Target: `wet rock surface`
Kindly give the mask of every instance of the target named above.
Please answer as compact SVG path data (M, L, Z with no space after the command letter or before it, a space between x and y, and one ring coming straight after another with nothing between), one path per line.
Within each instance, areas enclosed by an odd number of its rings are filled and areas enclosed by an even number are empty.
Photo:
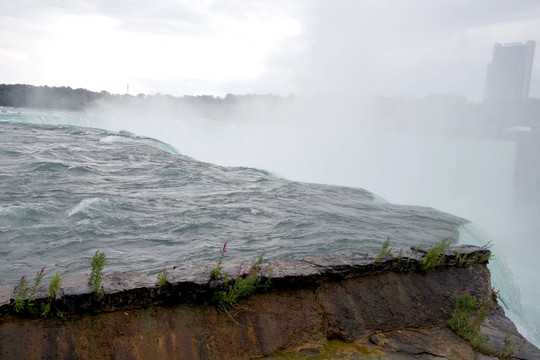
M223 288L223 279L210 280L209 274L215 263L181 265L168 269L167 284L161 287L157 286L158 275L145 275L130 271L104 276L101 290L96 294L88 283L88 274L63 276L57 299L49 299L45 287L38 289L37 303L49 303L61 312L62 317L40 319L22 318L13 311L14 288L0 286L0 312L4 319L0 323L0 359L64 358L87 359L115 358L138 359L158 358L177 359L251 359L296 349L298 356L321 356L321 347L330 338L354 345L365 353L351 351L343 358L378 359L480 359L465 342L444 326L453 313L458 290L469 289L479 302L488 301L492 295L489 272L480 255L486 251L477 247L463 246L449 249L441 266L428 270L422 269L421 260L428 250L424 248L394 250L392 255L377 260L377 254L360 253L312 257L301 260L273 259L263 266L262 276L272 275L272 286L268 292L256 294L227 307L212 302L214 292ZM503 343L509 330L516 341L521 337L499 309L485 321L484 329L493 344ZM538 359L538 349L529 344L518 353L524 359ZM224 262L223 269L233 280L240 263ZM468 257L475 258L474 262L462 261Z
M315 360L332 359L338 360L353 359L366 360L370 359L387 360L411 360L415 359L432 360L492 360L499 359L499 356L485 354L475 351L469 343L458 336L447 327L441 326L429 328L401 329L385 332L377 332L353 342L335 341L330 341L318 347L302 347L298 350L276 354L262 358L266 360L311 359ZM538 349L529 344L528 348L524 347L509 358L516 359L539 359ZM509 323L502 309L498 308L486 318L485 323ZM513 345L519 345L523 340L514 328L513 330L503 325L503 328L493 326L492 331L510 333ZM502 335L504 340L497 345L491 341L490 343L499 355L506 335Z
M101 291L95 295L93 289L88 283L88 274L67 275L62 277L58 295L54 302L55 307L67 313L80 313L110 311L164 304L187 302L193 302L194 295L201 302L211 300L213 291L222 285L223 281L210 281L209 272L216 266L216 262L203 262L198 264L178 265L168 269L167 283L165 287L157 287L157 275L146 275L131 271L115 273L104 276ZM420 260L429 247L419 246L411 249L393 249L393 256L386 256L377 261L377 254L359 253L310 257L302 260L272 259L262 269L263 276L268 275L268 271L272 268L272 284L273 288L305 287L309 288L328 281L338 281L349 278L366 277L389 271L398 273L407 272L421 272ZM471 257L486 250L477 247L464 245L450 248L447 252L443 266L454 266L456 261L456 253ZM0 313L5 314L10 313L15 294L15 288L0 286ZM243 264L236 262L223 262L223 273L227 272L233 281L236 276L236 269ZM36 295L37 302L48 299L47 287L42 285Z
M410 360L414 359L429 360L473 360L496 359L482 354L476 353L468 343L456 335L446 327L434 327L434 328L407 330L398 330L381 333L376 333L366 338L362 338L352 343L333 340L323 346L316 348L301 349L297 351L287 352L264 357L265 360L310 359L317 360L329 359L342 360L348 359L369 360Z
M504 311L502 307L498 307L490 312L489 316L486 319L480 326L480 330L486 337L487 343L494 349L502 349L506 345L513 354L512 358L521 359L540 359L540 350L536 347L526 341L526 339L521 336L513 322L505 316Z

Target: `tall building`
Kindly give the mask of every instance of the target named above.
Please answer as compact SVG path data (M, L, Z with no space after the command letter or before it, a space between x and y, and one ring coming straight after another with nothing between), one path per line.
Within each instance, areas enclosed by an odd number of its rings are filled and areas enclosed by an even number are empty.
M484 96L484 101L528 99L529 93L535 45L535 41L529 41L525 44L521 43L495 44L493 50L492 62L488 65Z

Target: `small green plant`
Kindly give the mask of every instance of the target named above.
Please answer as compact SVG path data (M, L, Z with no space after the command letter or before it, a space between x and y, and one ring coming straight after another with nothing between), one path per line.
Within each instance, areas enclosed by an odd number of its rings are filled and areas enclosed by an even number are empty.
M479 263L484 263L488 262L491 258L492 257L492 253L488 250L483 250L482 252L473 254L474 255L470 256L468 260L466 265L469 265Z
M55 299L58 293L58 290L60 286L60 282L61 280L59 271L57 271L55 275L51 278L49 286L49 298L51 299Z
M31 288L30 294L28 296L28 308L32 310L35 304L35 298L36 292L44 276L44 272L45 268L44 266L41 270L41 271L37 272L35 277L34 279L34 283Z
M475 350L488 354L492 354L493 352L491 348L486 344L486 338L480 333L479 328L480 323L484 320L487 315L487 306L486 304L477 311L477 299L471 294L472 290L468 289L465 291L461 291L457 298L455 310L451 319L448 324L459 336L468 341Z
M403 255L403 249L400 249L398 255L392 257L396 260L401 260L401 259Z
M449 240L446 238L441 241L441 242L434 246L430 248L425 256L420 261L421 266L422 270L426 271L439 266L442 265L445 259L445 253L448 249L450 245Z
M392 256L392 250L389 246L390 241L390 237L389 236L385 242L384 242L380 251L375 261L376 263L380 262L381 259L386 256Z
M49 303L41 303L41 310L39 311L39 316L43 317L44 318L48 317L51 312L51 304ZM38 314L35 314L36 317Z
M43 268L37 272L32 285L31 286L25 276L22 276L16 288L17 295L14 300L14 309L16 313L20 313L26 310L31 314L35 316L39 315L40 312L37 308L35 302L35 298L37 290L44 276L44 272L45 268Z
M467 259L467 261L466 265L469 265L477 263L485 263L489 261L492 257L493 255L489 248L492 247L490 243L487 244L483 246L482 245L482 250L479 252L474 253L474 254Z
M166 285L168 272L167 271L165 267L164 267L162 271L158 274L158 279L157 284L159 287L163 287Z
M493 257L493 253L490 250L491 244L487 243L481 247L482 251L476 252L471 255L464 254L456 250L453 251L456 256L455 261L457 265L462 266L467 266L478 263L486 263Z
M225 251L226 253L227 242L225 242L223 246L220 250L221 256L216 267L210 271L210 278L211 280L215 280L219 279L220 276L222 271L222 262L224 257Z
M466 257L464 254L457 250L453 250L453 252L456 256L456 257L455 261L458 266L463 266L466 262Z
M16 288L17 295L15 296L14 303L14 310L18 313L24 310L29 289L29 285L27 280L25 276L22 276Z
M101 289L101 284L103 276L103 269L105 264L107 260L104 252L99 252L99 249L93 257L88 259L91 265L92 270L89 279L89 284L93 286L93 291L97 294Z
M214 299L216 301L223 304L230 305L236 303L239 299L248 297L257 291L266 291L271 284L272 270L270 269L267 280L263 281L259 274L263 260L263 254L255 261L253 261L247 273L243 273L241 265L237 270L237 276L234 282L229 283L229 279L228 273L224 273L224 280L225 290L216 292Z
M498 355L500 359L508 359L513 357L518 354L525 345L527 342L524 338L523 342L521 344L517 345L510 342L510 338L511 334L509 332L505 337L505 342Z
M247 273L242 270L242 264L236 271L236 278L232 282L229 275L226 271L223 275L223 283L224 289L216 292L213 300L219 304L223 310L227 307L235 303L240 299L248 297L257 291L264 291L268 289L271 284L272 269L269 269L268 276L264 282L260 274L263 258L263 254L258 259L253 261ZM210 278L217 281L222 275L222 262L227 249L227 241L220 250L221 255L216 268L212 269L210 273Z

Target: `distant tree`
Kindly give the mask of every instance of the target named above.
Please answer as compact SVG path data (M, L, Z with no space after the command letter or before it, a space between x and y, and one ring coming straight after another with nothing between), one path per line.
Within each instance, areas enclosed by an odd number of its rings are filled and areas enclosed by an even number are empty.
M112 94L106 91L94 92L80 88L63 87L35 86L23 84L0 84L0 106L46 108L80 110L91 108L99 103L107 103L120 106L137 107L144 107L149 105L166 106L174 111L183 111L187 109L205 117L217 119L226 119L229 114L233 114L236 107L240 105L254 106L259 101L275 105L280 102L284 102L286 98L270 95L238 95L228 94L224 97L219 97L212 95L187 95L180 97L158 93L152 95L138 94L137 96Z

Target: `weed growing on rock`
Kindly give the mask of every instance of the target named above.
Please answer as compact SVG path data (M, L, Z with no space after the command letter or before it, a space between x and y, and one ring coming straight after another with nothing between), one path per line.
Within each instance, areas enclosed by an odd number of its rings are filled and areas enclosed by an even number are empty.
M225 290L216 292L214 300L229 305L236 303L240 299L249 297L258 290L263 291L267 290L271 284L271 271L268 278L263 282L259 274L263 260L263 254L257 260L252 262L252 264L247 273L243 272L241 265L237 270L237 276L235 280L229 283L229 277L228 273L224 273L224 278Z
M466 265L467 261L467 256L459 251L457 250L453 250L453 251L456 256L456 260L455 260L457 265L462 266Z
M258 259L253 261L247 273L242 270L242 264L236 271L236 278L231 282L230 277L226 271L223 275L223 281L224 289L216 292L214 295L214 300L224 308L229 305L236 303L239 299L248 297L257 291L264 291L268 289L271 284L272 269L269 270L268 276L265 280L260 276L260 272L263 260L263 254ZM221 256L216 267L210 271L210 280L218 280L222 275L222 263L224 255L227 250L225 243L222 249L220 249Z
M524 347L527 342L524 338L523 343L518 345L510 343L510 338L511 334L509 332L505 337L505 342L498 355L500 359L507 359L515 357L523 347Z
M37 289L43 278L44 274L44 267L35 276L33 285L31 287L25 276L22 276L16 288L17 294L14 300L14 308L15 312L19 313L26 309L31 313L35 313L39 312L35 308L35 297Z
M103 274L103 269L106 262L106 258L105 253L98 250L93 257L88 259L91 265L92 270L89 279L89 284L93 286L93 290L96 294L100 291Z
M41 303L41 312L39 315L42 317L47 317L50 315L55 316L60 318L65 316L65 314L52 305L58 293L59 287L60 289L61 277L59 271L56 271L55 275L51 279L49 285L48 292L49 298L47 303ZM54 307L54 311L53 308Z
M396 260L401 260L401 259L403 255L403 249L400 249L398 255L392 257Z
M60 284L60 272L59 274L58 270L51 280L49 286L49 298L52 299L56 298Z
M16 313L24 313L33 317L36 318L49 316L51 309L51 303L57 293L60 279L58 271L51 281L52 285L57 277L56 287L51 290L51 284L49 287L49 296L50 300L48 303L44 302L37 306L35 297L39 286L44 276L44 272L45 268L43 268L37 272L32 285L31 286L25 276L21 277L16 289L17 294L14 300L13 306ZM50 292L54 290L54 296L52 296Z
M487 307L485 304L477 313L477 299L471 294L471 290L467 289L466 291L460 291L458 298L457 296L456 307L452 317L448 324L459 336L468 341L475 350L488 354L492 354L492 350L486 343L486 338L481 333L479 329L480 323L484 320L487 315Z
M477 299L471 294L471 290L469 289L460 292L456 304L456 308L451 319L448 324L457 334L469 342L474 349L488 355L495 356L501 359L506 359L513 358L528 342L524 339L522 343L518 344L510 341L511 334L507 334L505 338L505 342L503 346L498 352L494 350L486 343L486 339L479 329L481 323L487 316L491 305L489 301L478 308ZM491 302L496 303L497 295L492 295Z
M487 263L494 256L490 249L491 249L492 245L490 241L484 245L482 247L483 250L479 253L475 253L472 259L473 262L478 263Z
M487 263L491 259L493 255L489 248L492 246L489 242L488 244L482 246L482 250L471 255L462 254L462 253L454 249L454 253L456 256L456 264L460 266L467 266L478 263Z
M482 250L471 255L467 258L465 264L466 266L477 263L486 263L491 259L493 255L489 248L492 247L490 243L487 244L483 246L482 245Z
M158 279L157 284L159 287L163 287L166 285L167 277L168 274L166 268L164 267L162 271L158 274Z
M22 276L16 288L17 295L16 296L14 300L14 310L18 313L24 310L25 306L25 302L27 298L29 289L29 285L27 280L25 276Z
M43 268L38 272L37 272L35 277L34 279L34 283L31 288L30 294L28 296L28 301L27 305L29 309L33 309L35 304L35 297L37 289L43 278L45 268Z
M222 268L222 262L224 257L225 251L226 253L227 242L225 242L223 246L220 250L221 256L216 267L217 268L212 269L210 273L210 279L213 280L217 280L221 274Z
M421 259L420 262L422 270L426 271L439 266L442 265L445 259L445 253L448 249L450 245L449 241L446 237L438 244L430 248L424 258Z
M475 253L474 255L469 258L467 265L473 264L476 263L484 263L488 262L491 258L492 256L492 252L486 249L484 250L483 250L479 253Z
M375 261L376 263L380 262L381 259L386 256L392 256L392 248L389 247L390 239L390 237L389 236L385 242L384 242L380 251Z

